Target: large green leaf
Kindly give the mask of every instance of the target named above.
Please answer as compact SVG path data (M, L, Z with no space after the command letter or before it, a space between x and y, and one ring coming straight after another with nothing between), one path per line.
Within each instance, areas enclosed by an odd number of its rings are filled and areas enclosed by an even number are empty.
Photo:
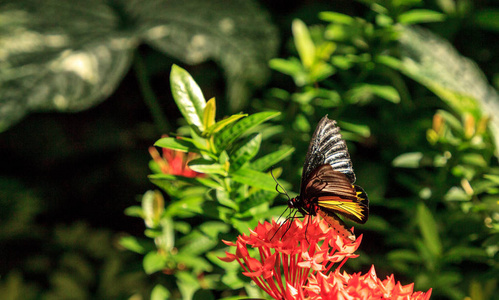
M16 122L29 112L53 110L65 112L72 112L86 109L99 103L112 93L129 68L133 51L143 40L163 52L189 64L196 64L212 59L218 62L225 70L232 107L237 107L249 97L250 87L257 87L265 84L269 73L267 61L276 54L278 43L277 29L270 22L268 16L254 1L238 0L229 1L207 0L176 1L172 0L126 0L110 1L90 0L75 2L71 0L22 0L18 1L2 1L0 7L0 132Z
M236 123L229 127L225 128L221 131L215 136L215 145L219 152L220 151L225 150L226 147L232 143L239 137L247 131L262 123L267 120L278 116L281 112L262 112L254 114L244 118Z
M416 27L400 27L401 36L399 40L403 50L401 59L398 63L393 60L386 60L387 64L400 70L405 74L424 85L454 109L459 112L470 112L476 117L483 115L491 116L490 127L494 135L496 148L499 148L499 118L495 118L499 113L499 96L496 90L490 86L484 74L473 61L460 55L457 51L449 42L427 30Z
M188 72L182 68L176 65L173 65L171 70L170 79L171 91L177 105L187 122L191 125L195 126L199 133L204 131L203 115L206 104L206 101L200 88Z
M187 1L165 0L131 0L125 1L128 13L133 20L139 24L144 37L148 43L159 50L183 61L188 64L197 64L209 60L214 60L222 66L226 74L229 99L229 105L235 110L248 99L250 87L258 87L265 83L269 74L267 63L276 53L279 44L277 30L270 22L268 14L257 5L256 1L242 0L191 0Z
M85 1L84 5L75 5L74 1L66 0L56 0L32 1L3 1L0 6L0 132L20 119L29 111L44 111L55 110L65 112L73 112L86 109L101 102L112 93L122 79L130 65L132 50L137 41L132 32L120 30L120 19L116 13L102 1L94 0Z

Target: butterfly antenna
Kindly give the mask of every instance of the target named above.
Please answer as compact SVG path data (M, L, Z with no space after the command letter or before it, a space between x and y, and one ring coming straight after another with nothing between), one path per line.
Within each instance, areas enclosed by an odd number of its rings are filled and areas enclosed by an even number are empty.
M278 193L282 195L285 195L290 201L290 197L287 192L279 183L273 174L273 167L271 167L271 175L276 183L276 187L275 188ZM283 191L279 191L279 186L282 190Z

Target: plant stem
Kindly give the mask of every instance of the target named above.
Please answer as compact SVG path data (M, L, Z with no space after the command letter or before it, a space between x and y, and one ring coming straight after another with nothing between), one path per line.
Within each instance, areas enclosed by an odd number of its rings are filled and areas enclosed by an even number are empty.
M161 107L155 94L149 82L149 77L143 60L141 56L137 51L134 56L134 69L145 104L147 105L149 109L154 123L159 133L165 133L170 131L171 126L162 112Z

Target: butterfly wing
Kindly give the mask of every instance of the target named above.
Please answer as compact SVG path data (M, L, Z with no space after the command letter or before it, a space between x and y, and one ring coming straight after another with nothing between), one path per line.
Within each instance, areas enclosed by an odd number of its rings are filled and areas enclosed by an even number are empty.
M366 194L362 188L351 183L346 175L333 169L331 165L327 164L315 169L306 182L301 194L304 201L316 203L318 210L331 214L334 212L338 213L358 223L364 224L368 218L368 199Z
M333 170L340 172L346 175L350 183L354 183L356 179L346 144L342 138L340 132L340 128L336 125L336 121L328 119L326 114L320 121L312 137L306 157L302 174L302 188L312 172L321 165L330 164Z

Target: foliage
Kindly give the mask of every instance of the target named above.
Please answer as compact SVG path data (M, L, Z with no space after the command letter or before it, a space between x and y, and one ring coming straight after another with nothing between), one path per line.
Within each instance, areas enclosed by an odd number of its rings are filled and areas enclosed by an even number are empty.
M133 251L144 254L143 267L148 274L162 271L172 278L164 283L169 293L175 297L175 290L180 291L183 299L191 299L199 289L230 289L239 288L245 284L237 275L236 269L222 271L216 255L224 246L221 242L221 236L234 236L237 232L246 232L261 220L275 215L281 208L269 210L276 195L274 179L265 170L290 155L294 149L286 147L257 158L262 139L258 125L280 114L272 111L251 114L236 114L217 121L216 116L216 103L214 98L206 101L198 85L184 69L174 65L171 72L170 82L174 99L188 125L189 136L165 137L157 141L154 145L163 148L164 158L157 156L150 166L155 173L148 178L167 193L171 198L167 204L158 191L147 191L142 198L142 206L129 207L127 214L143 218L147 228L144 234L154 241L154 245L144 244L132 237L126 237L121 244ZM175 159L179 160L181 168L175 168ZM181 153L195 153L196 157L186 155ZM170 168L161 168L164 163Z
M217 61L225 70L228 80L228 92L235 109L245 102L251 88L265 83L267 77L266 61L275 54L277 43L276 32L265 13L252 1L200 1L191 1L187 4L166 0L125 0L111 1L89 0L83 2L85 7L75 6L71 0L57 1L26 0L22 1L5 1L0 4L0 42L2 63L0 67L0 96L2 108L0 112L0 130L3 131L31 111L51 111L74 112L89 108L103 101L112 93L123 78L131 64L134 50L144 42L164 53L190 64L198 64L209 59Z
M285 199L278 197L269 169L292 196L299 190L301 168L313 128L325 114L338 121L349 147L359 184L365 188L371 200L369 222L354 229L364 235L359 258L346 263L345 270L366 273L373 263L380 278L393 273L400 282L415 282L414 290L431 290L435 299L492 299L498 293L499 193L497 94L498 79L497 6L485 1L366 0L294 2L282 7L271 1L244 1L90 0L79 6L67 1L3 1L0 5L0 117L2 170L0 176L0 242L3 256L0 281L2 299L63 299L70 295L78 299L177 299L265 297L241 272L238 265L222 263L218 258L228 249L220 240L232 240L261 221L275 219L284 211ZM153 174L148 177L161 191L147 191L122 217L122 208L132 205L133 196L151 188L145 179L148 165ZM4 131L31 111L74 112L96 107L81 114L35 114ZM278 24L283 43L279 58L268 60L276 55ZM197 64L188 73L173 63ZM157 140L150 152L153 159L147 166L147 147ZM270 72L266 62L274 71L270 85L265 87ZM218 97L206 101L200 87L208 95ZM171 76L170 88L166 83L165 74ZM250 90L260 88L251 100ZM130 67L135 76L125 76ZM158 140L160 132L170 134ZM103 105L94 106L111 96Z

